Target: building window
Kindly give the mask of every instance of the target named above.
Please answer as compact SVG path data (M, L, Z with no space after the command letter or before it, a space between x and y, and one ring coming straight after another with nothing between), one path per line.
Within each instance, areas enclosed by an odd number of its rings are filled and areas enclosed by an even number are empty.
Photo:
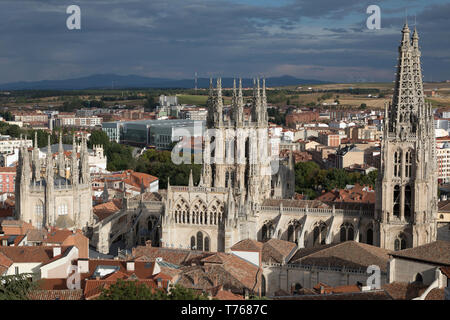
M43 205L42 203L38 203L35 207L35 214L39 217L41 217L43 213Z
M203 251L203 233L199 231L197 234L197 250Z
M350 223L346 223L342 225L341 224L340 233L340 240L341 242L354 240L354 231L353 227Z
M67 209L67 205L65 204L61 204L63 205L59 205L58 208L58 215L67 215L68 213Z
M406 153L405 164L405 177L411 177L412 175L412 161L413 157L412 152L411 150Z
M404 234L402 233L395 239L394 244L394 250L397 251L406 249L406 238Z
M15 268L15 274L18 275L20 274L19 269L19 268L17 265Z
M195 247L195 238L193 235L191 238L191 249L193 250L197 249Z
M397 185L395 186L394 187L394 195L393 193L394 201L393 212L394 216L399 217L400 215L400 187L401 186Z
M412 192L410 184L405 187L405 195L404 193L405 198L404 203L405 201L404 214L405 217L408 221L411 217L412 209Z
M401 151L396 151L394 154L394 177L400 177L401 175Z
M367 234L366 243L370 245L373 245L373 231L370 227L367 231Z
M205 237L204 244L204 250L206 251L210 251L210 242L209 237Z

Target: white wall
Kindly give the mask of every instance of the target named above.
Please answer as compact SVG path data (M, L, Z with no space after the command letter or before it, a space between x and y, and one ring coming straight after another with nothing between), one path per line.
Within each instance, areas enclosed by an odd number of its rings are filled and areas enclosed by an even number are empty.
M259 266L260 262L260 256L259 252L241 251L231 251L231 253L253 264Z

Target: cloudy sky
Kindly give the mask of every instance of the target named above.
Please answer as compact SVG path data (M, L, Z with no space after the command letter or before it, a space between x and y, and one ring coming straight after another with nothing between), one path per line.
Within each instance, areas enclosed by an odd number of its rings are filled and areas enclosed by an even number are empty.
M389 0L383 1L367 0L0 0L0 83L26 81L74 78L93 74L112 73L124 75L133 74L152 77L193 78L195 71L200 77L219 76L269 76L290 75L302 78L342 82L365 81L393 81L401 28L407 15L410 28L416 24L421 38L422 60L425 80L450 80L450 0ZM81 30L68 30L66 8L73 3L81 7ZM381 30L370 30L366 27L367 7L375 4L381 8Z

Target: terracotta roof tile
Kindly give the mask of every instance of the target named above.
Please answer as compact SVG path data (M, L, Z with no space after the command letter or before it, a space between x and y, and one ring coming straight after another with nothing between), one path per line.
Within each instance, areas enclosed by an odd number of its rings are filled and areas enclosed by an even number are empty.
M394 300L410 300L419 296L426 290L427 286L422 284L414 283L392 282L393 283L386 284L382 286L382 289L386 291Z
M83 291L81 290L70 290L66 289L68 290L35 290L29 293L28 297L32 300L82 300L83 298Z
M277 239L273 238L264 243L263 247L262 256L262 261L267 262L282 263L297 247L296 243Z
M441 265L450 266L450 242L446 241L439 240L431 243L420 246L413 248L406 249L399 251L391 252L391 255L395 257L417 260Z
M252 251L261 252L263 248L263 243L255 240L247 239L245 239L238 242L231 247L232 252L233 251Z
M342 267L354 269L365 269L370 265L378 265L383 272L386 272L389 259L388 250L366 244L353 241L348 241L337 244L325 246L316 250L307 250L305 254L297 254L305 249L299 249L290 262L305 265L325 266Z
M6 256L14 262L18 263L37 262L45 264L53 261L53 247L37 246L20 246L18 247L0 247L0 252ZM61 256L63 256L70 247L61 247Z
M445 300L445 294L444 289L438 288L434 288L429 292L425 298L425 300Z

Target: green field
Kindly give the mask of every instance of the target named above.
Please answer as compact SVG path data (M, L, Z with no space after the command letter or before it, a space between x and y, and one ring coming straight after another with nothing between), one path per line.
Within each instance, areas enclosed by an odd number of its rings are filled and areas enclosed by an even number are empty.
M181 104L203 105L205 105L208 98L208 96L204 95L185 95L179 94L178 97L178 102Z

